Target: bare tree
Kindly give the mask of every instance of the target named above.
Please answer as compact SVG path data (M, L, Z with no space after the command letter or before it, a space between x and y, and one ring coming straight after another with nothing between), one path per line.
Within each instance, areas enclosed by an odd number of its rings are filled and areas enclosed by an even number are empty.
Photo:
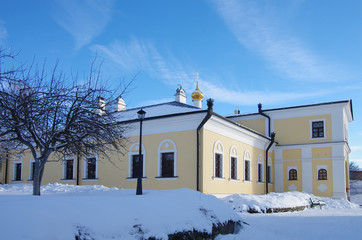
M349 167L350 179L358 179L359 175L360 177L360 172L361 170L359 166L354 162L350 161L349 163Z
M79 81L76 76L68 80L63 73L57 69L57 63L47 76L44 65L40 71L31 66L26 68L22 65L15 67L10 63L15 57L0 50L0 144L11 145L13 150L30 150L35 163L33 181L33 195L40 195L40 188L45 165L48 161L50 154L64 154L68 153L83 154L88 154L92 151L106 156L110 149L121 150L124 144L124 125L117 125L113 115L105 107L105 101L114 99L112 95L104 86L100 85L101 77L100 67L94 68L92 63L89 76L85 80ZM99 96L108 96L108 99L104 99Z

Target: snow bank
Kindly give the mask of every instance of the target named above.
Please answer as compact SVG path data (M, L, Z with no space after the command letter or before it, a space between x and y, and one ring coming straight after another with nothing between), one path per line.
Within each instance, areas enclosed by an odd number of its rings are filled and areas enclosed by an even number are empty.
M32 186L24 183L19 185L0 185L0 211L4 217L0 219L0 224L2 228L1 239L74 239L75 235L86 232L90 238L99 239L136 239L152 237L159 239L167 239L168 234L178 232L194 230L211 233L213 224L226 222L230 220L241 221L240 217L229 206L213 196L186 189L157 191L145 191L143 196L135 196L135 190L119 190L115 188L107 188L103 186L78 186L55 184L47 185L42 187L42 197L32 196Z
M310 198L316 196L301 192L286 192L284 193L272 193L265 195L235 194L224 197L219 198L229 204L235 211L240 212L249 212L250 210L258 212L267 212L268 209L283 209L288 208L293 209L297 207L308 206L310 205ZM335 199L320 197L316 198L323 200L326 204L323 208L331 209L352 208L358 208L359 206L344 199Z

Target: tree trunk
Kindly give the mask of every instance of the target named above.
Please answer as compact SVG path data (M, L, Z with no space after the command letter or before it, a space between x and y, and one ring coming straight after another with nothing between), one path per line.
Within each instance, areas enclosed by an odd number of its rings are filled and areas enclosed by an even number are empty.
M34 171L33 188L33 194L34 196L38 196L42 195L40 193L41 181L43 173L42 169L40 169L41 167L41 165L39 161L35 161L34 167L35 167Z

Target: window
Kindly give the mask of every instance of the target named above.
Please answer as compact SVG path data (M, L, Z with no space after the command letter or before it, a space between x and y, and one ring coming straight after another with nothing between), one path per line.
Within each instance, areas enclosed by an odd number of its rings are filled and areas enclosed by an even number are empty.
M322 168L318 170L318 180L327 180L327 170L323 168Z
M263 182L263 158L261 154L259 154L258 157L258 182L261 183Z
M22 162L23 164L22 157L19 155L15 157L13 168L13 180L16 181L22 181Z
M97 177L97 161L96 157L92 156L93 157L86 157L85 164L85 179L96 179Z
M263 182L263 165L260 163L258 163L258 182Z
M297 180L297 170L295 169L290 169L289 172L289 180Z
M267 170L268 178L267 176L268 182L268 183L272 183L272 166L270 165L269 164Z
M159 145L158 150L158 178L172 178L176 177L176 172L177 168L176 167L177 163L176 160L177 152L176 145L172 140L168 139L162 141Z
M251 160L250 156L250 153L247 149L244 153L244 180L247 181L251 181L251 171L250 158Z
M231 179L237 179L237 158L233 157L231 157L231 170L230 168L231 172Z
M174 153L172 152L170 153L162 153L162 157L161 172L162 172L161 176L164 177L173 177L174 175Z
M230 179L235 180L239 179L238 178L238 154L237 150L235 146L232 146L230 150Z
M326 138L325 129L325 120L323 119L320 119L316 120L312 120L310 121L311 127L311 139L322 139Z
M223 178L223 146L221 142L220 141L216 141L214 145L214 177L217 178Z
M33 181L34 179L35 165L35 161L30 161L29 176L29 181Z
M222 178L222 155L218 153L215 153L215 177L218 178Z
M129 171L128 178L130 179L134 178L138 178L139 172L140 161L139 156L139 143L135 143L131 145L129 152ZM144 148L142 144L142 152L141 157L143 169L142 176L144 179L145 175L145 163L146 153Z
M130 177L134 178L138 178L139 175L140 161L139 155L132 155L132 176ZM143 159L143 153L141 156L141 159Z
M22 175L21 177L22 173L21 175L22 171L22 163L15 163L14 166L15 169L14 174L15 172L14 176L14 180L17 181L21 181Z
M63 179L66 180L70 180L74 179L74 159L65 159L63 162Z

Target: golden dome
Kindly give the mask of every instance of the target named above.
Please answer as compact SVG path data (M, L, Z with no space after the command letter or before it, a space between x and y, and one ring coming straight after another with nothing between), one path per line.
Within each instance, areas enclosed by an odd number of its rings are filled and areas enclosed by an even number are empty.
M203 93L199 90L198 81L197 82L196 89L192 94L192 96L191 94L193 100L202 100L203 98Z

